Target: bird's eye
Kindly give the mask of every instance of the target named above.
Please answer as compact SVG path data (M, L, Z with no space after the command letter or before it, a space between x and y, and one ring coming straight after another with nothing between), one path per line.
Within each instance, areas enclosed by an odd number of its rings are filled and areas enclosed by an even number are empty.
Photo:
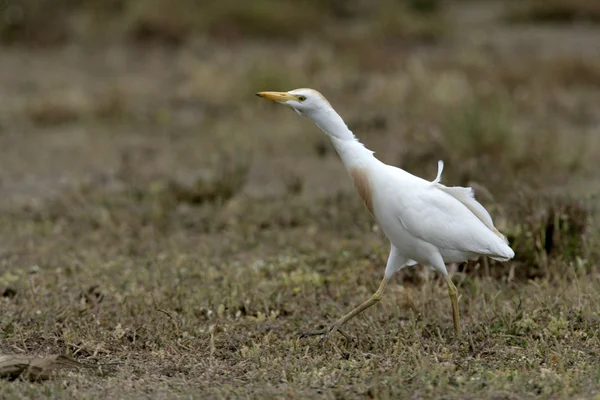
M302 96L298 96L298 100L301 102L305 101L306 100L306 96L300 95Z

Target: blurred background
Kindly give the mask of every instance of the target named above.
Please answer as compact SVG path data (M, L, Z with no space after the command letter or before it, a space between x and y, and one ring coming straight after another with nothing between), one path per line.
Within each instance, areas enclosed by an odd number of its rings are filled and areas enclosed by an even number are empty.
M445 160L444 184L472 186L518 254L513 262L503 264L476 262L452 268L462 283L479 276L526 284L528 279L562 279L566 276L598 277L598 233L595 217L600 187L600 2L593 0L381 0L255 0L251 1L137 0L0 0L0 295L17 300L33 286L46 305L24 298L4 310L22 313L13 322L30 328L47 322L46 310L96 305L100 300L108 311L106 328L134 329L140 311L152 306L148 291L181 321L190 320L189 337L200 341L215 317L224 320L280 310L287 324L299 315L316 317L317 295L335 316L359 294L370 295L380 278L389 248L361 204L333 148L323 134L307 120L282 107L254 97L255 91L312 87L325 95L361 141L383 161L430 180L435 178L438 159ZM116 354L122 335L109 341L96 327L82 333L65 322L51 334L83 337L78 346L101 341ZM160 339L164 315L157 315L145 334L147 342ZM319 285L340 282L338 297L332 299ZM419 286L419 269L413 269L399 279ZM26 341L32 348L49 340L32 334ZM69 345L56 340L50 344L63 353ZM301 291L309 301L285 300Z
M321 210L310 202L350 194L347 204L357 205L349 180L327 139L305 119L252 96L257 91L311 87L323 92L361 140L384 161L433 180L438 159L446 160L445 183L452 185L473 185L487 207L498 207L497 219L535 217L525 205L541 201L560 208L588 208L565 198L586 199L598 192L600 69L600 8L596 1L445 1L439 0L327 1L258 0L251 2L228 1L97 0L0 1L1 84L0 105L0 201L34 203L43 208L74 191L115 198L134 190L147 205L160 223L189 224L204 233L257 224L246 211L251 203L278 200L283 208L265 211L258 224L270 224L300 203L318 220ZM542 220L562 210L540 210ZM351 217L369 221L366 212Z

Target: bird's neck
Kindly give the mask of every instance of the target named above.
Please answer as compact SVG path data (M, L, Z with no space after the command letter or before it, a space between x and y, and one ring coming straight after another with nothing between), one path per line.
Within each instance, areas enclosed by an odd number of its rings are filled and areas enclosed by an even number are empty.
M324 109L319 111L319 113L312 118L316 125L326 134L333 139L336 139L344 141L355 141L357 140L353 133L349 129L341 117L332 109Z
M314 121L321 130L329 136L335 148L346 168L351 168L359 164L366 164L375 159L372 152L361 143L349 129L343 120L333 109L320 111L322 112L314 118Z
M377 163L378 161L373 155L373 151L368 149L356 139L352 140L342 140L331 136L331 140L339 156L347 170L358 167L363 168L369 168L373 163Z

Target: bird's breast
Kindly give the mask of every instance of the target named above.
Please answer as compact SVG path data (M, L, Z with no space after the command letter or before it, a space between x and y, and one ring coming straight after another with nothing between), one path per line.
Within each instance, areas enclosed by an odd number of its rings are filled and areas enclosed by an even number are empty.
M363 168L359 167L353 167L348 169L351 176L355 187L362 201L365 205L371 214L374 215L373 206L373 194L372 181L367 170Z

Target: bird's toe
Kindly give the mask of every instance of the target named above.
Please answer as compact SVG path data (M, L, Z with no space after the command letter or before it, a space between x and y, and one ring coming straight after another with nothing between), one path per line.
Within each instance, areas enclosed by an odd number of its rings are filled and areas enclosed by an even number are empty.
M328 331L328 329L318 329L320 330L315 330L303 331L299 333L299 338L302 339L312 336L316 336L325 335Z
M302 339L312 336L321 336L320 343L322 343L326 341L328 337L338 331L346 340L351 341L352 339L348 334L341 330L338 326L334 324L328 327L321 329L317 330L305 331L300 332L299 338Z

